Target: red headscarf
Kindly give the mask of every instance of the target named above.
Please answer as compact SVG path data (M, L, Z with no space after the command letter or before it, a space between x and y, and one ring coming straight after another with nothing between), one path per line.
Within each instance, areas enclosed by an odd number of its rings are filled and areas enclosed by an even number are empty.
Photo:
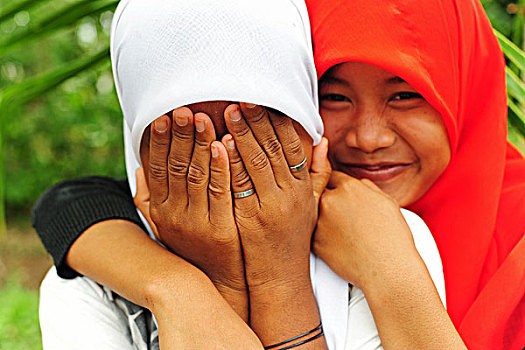
M311 17L316 63L319 77L334 65L348 61L368 63L397 75L409 83L441 113L448 132L452 154L451 162L440 178L423 197L409 208L421 216L433 232L443 261L449 314L470 349L521 349L525 344L525 162L518 151L507 143L506 114L507 109L504 64L504 57L479 0L306 0Z

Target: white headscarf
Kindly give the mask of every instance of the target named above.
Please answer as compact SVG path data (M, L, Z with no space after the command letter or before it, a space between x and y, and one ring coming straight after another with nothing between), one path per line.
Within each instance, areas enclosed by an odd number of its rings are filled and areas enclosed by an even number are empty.
M193 103L218 100L249 102L274 108L289 116L301 124L317 144L320 140L323 132L322 122L318 113L317 79L312 52L310 29L306 5L300 0L124 0L119 5L114 16L111 39L111 55L117 92L124 115L124 124L126 160L131 189L135 190L135 172L140 163L139 150L142 135L146 127L158 117L176 108Z

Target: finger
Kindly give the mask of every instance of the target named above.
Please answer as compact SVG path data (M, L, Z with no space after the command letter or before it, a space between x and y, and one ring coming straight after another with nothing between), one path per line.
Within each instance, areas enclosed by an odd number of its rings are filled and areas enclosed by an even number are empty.
M211 144L215 139L215 132L213 124L208 116L204 113L198 113L194 115L195 131L195 140L191 162L188 170L187 183L190 210L195 213L200 213L207 216L208 210L208 187L210 171L210 164L211 152L210 150Z
M330 178L331 172L331 168L330 163L327 156L328 150L328 141L324 136L321 141L313 150L312 163L310 171L310 175L316 203L318 206L320 198L326 187Z
M378 193L384 194L384 192L373 182L370 179L364 178L362 179L361 180L362 185L363 184L372 190L373 190Z
M274 113L270 113L270 118L274 128L278 136L283 149L286 160L289 168L288 170L296 179L304 179L308 178L308 164L306 163L306 159L303 147L300 139L293 125L293 120L288 117Z
M168 161L169 183L169 193L172 199L176 199L177 203L187 203L187 174L192 155L194 144L194 119L192 111L186 107L182 107L174 110L172 113L173 120L171 134L171 146Z
M242 160L236 148L235 141L231 135L225 135L222 140L222 142L226 147L230 164L231 182L231 187L235 197L235 194L247 193L246 191L254 190L255 188L245 168ZM245 214L247 215L259 209L259 202L258 195L255 191L255 193L244 198L234 198L235 209L242 209Z
M159 238L157 229L151 218L150 207L150 195L143 167L139 167L136 172L136 179L137 189L136 194L134 198L134 203L137 208L142 214L149 224L158 240Z
M225 118L226 124L235 142L236 149L240 155L246 170L254 185L259 197L266 195L272 195L274 190L278 188L274 176L273 171L268 158L257 142L242 115L240 108L237 104L232 104L225 109Z
M230 184L230 170L228 154L224 145L217 141L213 141L211 145L211 152L210 177L208 189L210 214L210 223L215 224L219 224L225 222L233 217L231 189Z
M340 186L346 181L353 178L346 174L342 172L338 171L332 171L327 187L327 188L332 189L336 188Z
M148 174L149 178L149 188L151 195L151 201L155 204L163 203L167 199L169 191L168 186L168 177L167 164L171 137L169 132L171 125L170 117L163 115L154 121L151 128L150 137L149 162L149 170Z
M277 136L273 126L270 120L268 109L262 106L252 104L242 103L240 105L242 114L243 114L255 138L269 159L277 184L282 187L287 185L287 181L291 179L287 161L284 155L280 140Z

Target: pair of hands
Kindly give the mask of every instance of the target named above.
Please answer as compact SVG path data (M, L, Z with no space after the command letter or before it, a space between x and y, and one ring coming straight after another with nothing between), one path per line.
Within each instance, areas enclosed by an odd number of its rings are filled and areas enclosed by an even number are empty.
M295 130L291 119L276 114L260 106L240 103L229 105L224 112L226 125L231 134L225 135L220 142L216 140L215 131L209 116L203 113L194 114L187 106L173 110L171 119L166 115L159 118L152 124L150 135L150 151L146 174L140 168L137 174L138 190L134 202L147 219L159 239L175 252L204 271L222 293L244 293L258 289L272 288L276 285L309 283L309 257L311 236L317 222L317 202L330 176L330 167L326 157L327 145L326 139L314 151L312 173L307 168L293 173L289 166L300 164L305 157L301 141ZM255 195L232 200L232 192L241 192L255 188ZM146 186L146 175L150 182Z

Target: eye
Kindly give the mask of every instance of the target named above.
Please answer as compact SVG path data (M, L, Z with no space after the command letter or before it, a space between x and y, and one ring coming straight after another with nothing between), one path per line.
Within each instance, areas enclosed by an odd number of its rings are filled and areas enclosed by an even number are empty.
M320 100L322 101L341 102L350 101L348 98L343 95L337 94L324 94L320 96Z
M392 101L406 100L411 99L421 99L423 98L419 93L407 91L404 91L394 94L391 98Z

